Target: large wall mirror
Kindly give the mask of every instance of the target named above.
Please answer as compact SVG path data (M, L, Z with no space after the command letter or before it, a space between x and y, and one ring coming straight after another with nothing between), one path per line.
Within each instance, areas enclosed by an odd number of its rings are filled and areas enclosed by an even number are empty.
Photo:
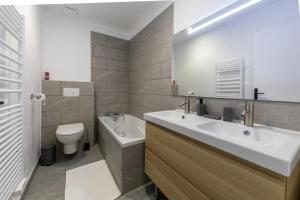
M238 1L227 8L206 19L201 21L190 28L176 34L173 41L173 78L177 83L179 87L179 95L187 95L192 91L195 96L238 99L254 99L271 101L300 102L300 20L298 0L248 0L246 1ZM246 9L245 3L252 2L252 5L248 4ZM232 14L233 11L237 13Z

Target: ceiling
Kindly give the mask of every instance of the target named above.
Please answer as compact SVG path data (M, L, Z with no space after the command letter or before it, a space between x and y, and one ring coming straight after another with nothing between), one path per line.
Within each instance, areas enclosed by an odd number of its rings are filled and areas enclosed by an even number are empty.
M59 4L43 5L44 8L63 14L63 8L66 6L73 8L79 11L79 15L75 18L88 21L99 25L102 27L106 27L111 30L124 36L123 39L130 39L145 27L149 23L160 14L160 13L174 2L175 6L175 22L174 31L176 33L186 28L226 6L238 0L161 0L143 1L143 0L128 2L83 3L79 4Z
M122 35L127 35L129 39L135 35L172 3L171 1L148 1L144 2L132 2L96 3L84 4L52 5L43 5L44 8L49 9L55 12L63 13L64 5L75 9L79 11L79 15L75 17L97 24L101 25L103 27L107 27L118 32L122 33Z

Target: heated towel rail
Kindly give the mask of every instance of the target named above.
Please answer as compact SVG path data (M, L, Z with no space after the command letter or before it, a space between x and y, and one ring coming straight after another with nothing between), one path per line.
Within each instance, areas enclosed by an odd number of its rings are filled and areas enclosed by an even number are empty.
M23 127L23 116L22 93L22 77L24 34L24 19L13 6L0 6L0 103L1 101L0 108L0 200L9 200L23 178L23 149L22 145Z
M216 97L223 98L235 98L239 99L244 97L244 74L243 59L231 59L233 60L228 60L220 62L216 62Z

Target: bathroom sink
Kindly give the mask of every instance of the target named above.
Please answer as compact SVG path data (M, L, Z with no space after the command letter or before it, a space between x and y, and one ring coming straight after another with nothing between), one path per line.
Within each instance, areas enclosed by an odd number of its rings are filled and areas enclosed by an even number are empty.
M234 140L240 144L244 144L248 146L258 146L261 148L271 148L275 150L279 149L288 141L288 137L275 131L271 131L261 127L246 127L240 124L220 121L214 121L205 124L197 125L197 126L201 131L205 131L211 134L215 134L225 139Z
M234 123L215 120L202 117L192 114L184 114L182 111L175 110L165 111L143 114L146 121L154 123L190 138L209 145L238 157L285 176L289 176L296 165L300 157L300 133L293 131L267 126L255 124L255 127L247 127L240 123Z
M149 117L153 116L152 120L156 120L157 119L160 121L172 122L181 124L190 125L204 124L210 122L211 122L211 120L203 117L198 116L194 114L186 114L181 110L170 110L172 111L167 111L155 112L151 113L151 116L146 116Z

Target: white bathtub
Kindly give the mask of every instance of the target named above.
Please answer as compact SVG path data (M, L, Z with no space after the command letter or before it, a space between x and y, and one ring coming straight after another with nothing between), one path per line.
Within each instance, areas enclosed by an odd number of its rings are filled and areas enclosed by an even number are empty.
M125 114L124 119L121 117L116 121L114 121L111 117L107 116L104 116L98 117L99 121L109 132L117 141L122 147L126 147L132 145L140 143L143 143L145 140L145 121L142 120L131 115Z

